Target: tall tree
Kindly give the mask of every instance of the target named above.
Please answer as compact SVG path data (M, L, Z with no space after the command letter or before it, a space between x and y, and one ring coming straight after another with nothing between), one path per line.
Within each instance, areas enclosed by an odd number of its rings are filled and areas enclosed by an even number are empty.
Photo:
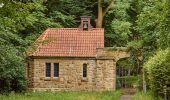
M115 1L116 0L108 0L110 1L106 0L98 0L98 15L96 23L96 27L99 28L103 27L103 21L104 17L108 11L112 8Z
M89 0L83 0L85 1L77 0L48 0L45 4L45 5L47 8L46 13L45 11L46 16L52 18L54 22L61 22L59 23L63 26L61 27L78 27L78 26L80 23L80 16L91 15L91 6L89 6L92 2Z
M36 20L35 12L42 7L39 7L40 1L34 1L21 0L23 1L17 0L1 0L0 3L4 4L2 5L0 9L0 84L0 92L17 91L21 91L25 89L26 83L24 72L24 68L25 54L26 47L28 46L28 41L22 38L25 34L24 35L21 31L25 30L27 27L33 25L37 19Z
M138 17L137 23L137 27L140 32L143 39L144 40L145 40L143 44L147 47L148 50L147 51L153 52L153 50L155 50L159 48L164 49L165 49L170 46L170 42L169 28L169 23L170 25L169 18L169 13L170 9L169 0L165 0L161 1L157 0L152 0L148 1L145 1L143 7L143 9L141 13Z
M116 0L116 2L115 2L113 7L107 12L109 13L106 13L104 20L103 25L105 29L105 46L117 46L121 47L122 46L126 46L128 41L128 36L131 32L131 25L132 25L130 21L129 20L130 17L127 12L127 8L128 10L130 6L130 1L132 0L127 0L119 1L121 0Z
M158 64L157 58L159 61L162 53L162 55L163 55L165 51L161 49L165 49L170 47L170 42L169 27L170 29L169 23L170 25L169 18L170 4L169 0L161 0L163 1L157 0L140 0L141 5L142 3L142 8L143 8L141 12L138 16L137 25L137 30L139 31L141 40L142 40L142 43L144 58L145 65L149 66L148 68L153 70L146 70L151 72L148 73L152 73L153 76L155 76L155 70L156 69L157 70L156 72L158 73L162 73L160 72L166 73L166 70L165 72L161 70L162 69L164 69L164 63L169 63L166 61L168 61L166 57L162 59L165 61L160 63L159 62L159 66L158 66L154 64ZM152 85L153 86L155 84L161 84L158 82L156 82L156 79L153 79L148 81L152 83L153 81L156 83L150 84L150 87L155 93L154 89L156 90L160 88L159 86L153 89ZM161 53L158 53L156 51L158 50L161 50ZM155 52L158 54L155 55ZM156 67L159 67L160 69L157 68ZM150 57L154 56L153 58ZM154 67L156 68L154 70ZM161 85L163 86L162 83ZM168 48L167 50L169 50ZM163 68L162 66L163 64ZM157 79L159 79L158 77ZM148 63L149 62L151 63ZM158 94L158 91L157 92Z

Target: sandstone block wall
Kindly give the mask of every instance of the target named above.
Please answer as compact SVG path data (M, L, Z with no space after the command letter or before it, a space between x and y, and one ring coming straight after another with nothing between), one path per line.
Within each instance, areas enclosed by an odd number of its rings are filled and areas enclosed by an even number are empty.
M116 74L115 69L116 71L116 66L113 65L115 65L113 60L97 60L97 65L96 70L97 68L96 73L96 89L101 90L115 90L116 82Z
M113 60L106 60L86 59L69 59L65 58L61 59L60 58L56 59L56 58L51 59L47 58L49 59L33 59L33 61L28 65L30 65L27 77L29 81L29 89L38 90L52 90L50 91L70 90L74 91L81 90L95 91L96 90L114 90L115 88L115 67L113 64ZM51 63L51 78L46 78L45 75L45 63ZM54 73L53 75L54 69L53 63L59 63L59 76L58 78L54 78ZM83 64L86 63L87 65L87 78L83 78Z

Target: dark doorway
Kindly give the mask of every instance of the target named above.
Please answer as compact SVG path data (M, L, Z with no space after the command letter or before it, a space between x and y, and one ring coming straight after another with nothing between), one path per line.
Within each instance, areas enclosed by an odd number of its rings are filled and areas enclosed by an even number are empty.
M119 60L118 60L116 64L116 87L117 89L128 88L132 88L137 87L139 80L139 78L136 70L131 63L129 59L130 58L123 58Z

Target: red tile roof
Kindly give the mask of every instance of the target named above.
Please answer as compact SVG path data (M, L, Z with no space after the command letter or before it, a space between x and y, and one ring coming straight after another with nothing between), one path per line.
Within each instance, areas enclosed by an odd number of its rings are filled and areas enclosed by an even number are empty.
M91 30L85 31L81 30L78 28L50 28L45 31L45 32L41 34L37 40L35 41L36 47L36 51L35 51L29 56L43 56L62 57L96 57L96 53L97 53L96 49L99 48L104 48L104 29L102 28L92 28Z

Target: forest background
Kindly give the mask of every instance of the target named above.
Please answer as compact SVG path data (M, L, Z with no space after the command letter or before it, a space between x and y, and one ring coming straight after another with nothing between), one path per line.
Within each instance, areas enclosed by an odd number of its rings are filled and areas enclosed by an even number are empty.
M80 23L80 16L91 16L92 25L95 27L101 27L105 29L105 47L127 47L131 55L129 61L132 67L136 69L142 69L146 70L147 77L146 80L149 79L148 87L152 90L157 94L162 94L164 88L169 89L170 79L170 68L168 67L170 64L170 21L170 0L0 0L0 84L0 92L15 91L20 91L25 89L26 85L26 81L24 77L24 64L26 61L26 50L44 30L50 27L56 28L65 27L78 27ZM139 70L139 73L142 73L142 70Z

